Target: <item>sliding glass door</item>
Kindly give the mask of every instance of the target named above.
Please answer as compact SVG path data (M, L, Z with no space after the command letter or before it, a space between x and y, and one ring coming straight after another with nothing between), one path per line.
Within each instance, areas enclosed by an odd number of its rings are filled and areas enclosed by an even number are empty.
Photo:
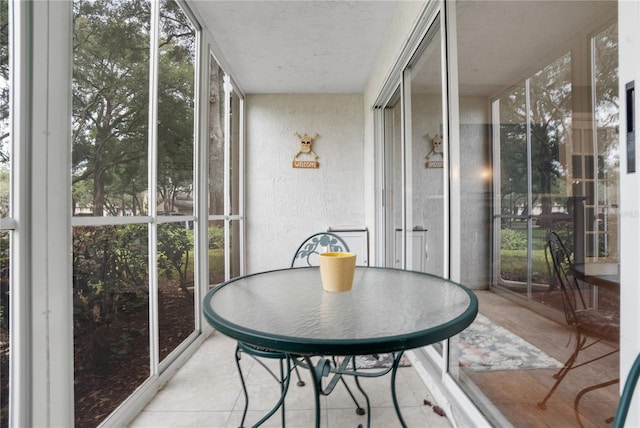
M572 353L576 334L567 324L562 297L546 239L554 231L570 251L572 263L617 271L618 251L618 131L616 5L610 2L492 2L462 1L447 5L452 52L457 64L451 107L454 141L458 152L452 154L452 206L460 202L460 242L451 242L451 260L460 259L460 282L475 289L480 301L480 314L470 328L449 341L448 372L494 426L534 425L542 420L556 420L567 426L578 425L577 414L585 424L600 425L615 408L619 396L616 385L585 394L576 413L572 407L582 389L618 377L618 359L613 355L569 374L547 403L545 398L554 383L554 375ZM619 290L600 287L580 283L588 307L608 309L614 318L619 310ZM589 349L595 356L615 350L617 338L611 336L612 343L601 342ZM459 220L452 214L452 225Z
M445 135L446 123L442 108L443 92L443 81L442 76L443 58L441 42L440 20L436 18L421 43L419 50L404 72L402 88L397 90L385 108L385 172L388 203L385 210L387 239L392 245L387 246L388 263L396 267L441 275L446 274L446 236L445 167L446 146Z

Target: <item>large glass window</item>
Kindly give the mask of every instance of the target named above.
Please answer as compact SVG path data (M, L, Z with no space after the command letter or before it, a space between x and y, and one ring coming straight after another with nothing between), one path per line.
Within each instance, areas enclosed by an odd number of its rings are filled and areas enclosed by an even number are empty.
M141 0L127 1L109 0L74 2L73 134L72 138L73 156L73 215L78 216L127 216L148 214L148 115L149 93L150 1Z
M193 229L195 178L194 172L195 150L195 126L194 117L195 95L196 33L188 18L174 0L162 0L159 4L158 98L157 105L157 174L156 191L157 214L164 222L157 225L157 252L158 274L157 278L159 339L160 357L161 361L195 330L195 300L196 296L194 274L196 265Z
M148 202L148 135L151 3L143 0L129 1L96 0L92 1L74 2L74 41L72 170L74 227L73 232L73 255L75 410L76 426L95 426L150 376L149 276L149 227L147 223L123 225L83 225L82 219L88 217L127 216L132 219L150 213Z
M495 426L539 424L541 420L558 421L565 426L601 425L616 412L618 386L610 386L579 395L582 389L618 377L618 359L612 355L569 372L548 400L544 400L554 384L556 374L575 349L576 337L561 291L548 240L549 232L555 232L566 246L572 266L588 265L592 269L606 268L614 276L617 271L618 251L617 211L618 205L618 132L616 4L611 2L491 2L459 1L447 10L454 15L457 66L457 105L460 166L460 192L461 218L460 255L461 281L475 289L480 301L480 315L471 327L449 342L449 372ZM587 308L608 310L613 318L619 314L619 289L608 290L583 281L578 281ZM608 342L600 342L578 355L580 362L616 349L618 337L610 336ZM574 400L581 398L575 413Z
M128 225L124 226L81 226L73 228L74 318L75 426L96 426L150 376L150 357L149 300L148 227L144 225Z
M230 247L228 252L230 259L229 274L230 278L238 276L242 274L243 270L241 253L242 249L241 240L242 242L242 200L243 194L240 186L242 173L241 162L242 157L241 144L243 140L241 135L242 113L243 102L237 91L232 90L229 97L229 112L228 116L229 122L229 167L228 189L230 201L229 205L231 221L229 225L229 237Z
M198 228L194 197L196 187L195 166L196 156L195 131L197 33L188 16L174 0L165 0L155 3L145 0L91 0L74 3L73 156L73 265L75 380L75 420L77 426L96 426L158 369L156 365L163 361L195 331L197 290L194 230ZM157 52L150 56L151 46L157 46Z
M241 242L242 238L242 194L241 189L242 165L242 117L243 100L213 56L210 58L209 87L210 92L209 103L209 226L209 284L214 285L241 274L242 270Z
M11 208L11 176L12 172L11 163L10 101L10 79L9 56L10 52L9 39L9 29L10 25L9 12L9 1L3 0L0 4L0 218L4 219L12 217ZM5 230L4 222L0 231L0 427L7 427L9 422L9 414L10 344L11 340L9 319L10 315L10 283L11 241L12 234L11 230Z
M197 238L206 235L198 214L207 212L207 201L197 200L211 189L212 207L209 232L209 262L212 284L239 274L242 264L242 97L219 67L214 78L220 105L211 107L210 122L221 148L207 152L198 141L204 116L197 113L201 98L196 90L206 85L199 81L201 34L185 2L173 0L73 0L73 60L71 136L70 145L72 160L69 174L71 186L50 204L54 217L61 215L59 202L70 196L71 224L72 266L55 266L56 273L67 274L72 269L73 329L74 420L76 426L98 426L135 392L147 393L164 371L196 337L199 315L198 299L208 282L204 271L206 244ZM18 249L29 255L31 242L22 241L15 217L50 214L29 212L31 192L21 190L33 179L43 179L42 171L31 171L24 181L12 179L18 172L15 161L28 166L32 159L20 156L20 149L32 143L13 141L12 125L28 134L40 118L19 91L33 86L27 74L13 77L10 41L28 35L18 65L46 67L52 82L60 81L60 70L46 61L31 61L30 54L47 50L38 31L31 47L30 24L17 34L9 14L13 13L26 23L69 11L62 4L61 8L16 7L22 3L0 0L0 427L9 426L9 403L21 412L14 418L30 417L22 396L30 396L31 385L24 385L26 394L11 397L10 367L17 367L13 379L30 377L31 369L24 366L29 355L11 355L10 344L24 341L16 331L29 331L30 311L12 310L12 305L29 306L39 302L30 294L28 281L12 291L12 279L23 271L12 266L31 268L12 253ZM223 156L221 165L206 169L198 155L206 153ZM19 102L21 116L12 111L11 96L22 96ZM27 325L9 321L21 313Z
M225 214L225 108L226 95L224 80L224 72L215 59L210 56L209 87L209 158L208 166L209 190L208 212L209 216L209 284L219 284L225 280L225 263L226 247L224 214Z

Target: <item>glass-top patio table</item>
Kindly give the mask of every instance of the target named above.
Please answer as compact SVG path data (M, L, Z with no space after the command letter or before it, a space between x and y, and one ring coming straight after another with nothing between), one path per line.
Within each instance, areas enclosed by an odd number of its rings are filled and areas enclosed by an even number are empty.
M208 292L203 301L204 315L210 324L224 334L254 346L289 354L294 361L304 360L303 366L308 367L315 386L316 406L316 427L320 424L319 395L322 391L322 376L328 374L320 365L327 361L312 363L312 356L346 355L350 356L396 352L392 371L391 388L395 407L401 423L406 427L399 410L395 394L395 372L403 351L431 344L448 338L462 331L472 323L478 311L477 297L465 286L434 275L397 269L370 267L356 267L352 290L339 293L330 293L323 290L318 267L269 271L240 277L224 283ZM330 371L341 375L347 373L333 366ZM348 374L361 375L356 370Z

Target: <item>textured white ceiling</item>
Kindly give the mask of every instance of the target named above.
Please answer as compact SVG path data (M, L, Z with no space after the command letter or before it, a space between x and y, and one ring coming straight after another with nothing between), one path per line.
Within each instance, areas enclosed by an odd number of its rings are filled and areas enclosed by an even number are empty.
M359 93L363 91L376 57L400 1L371 1L367 0L345 1L312 0L300 1L243 1L193 0L188 3L194 7L203 19L242 90L247 93ZM459 75L462 94L487 95L522 78L529 67L556 55L564 54L568 48L567 42L576 36L585 39L585 31L593 30L594 23L611 14L615 17L616 0L589 1L585 0L550 1L504 0L459 0L457 4ZM414 90L421 92L440 91L441 81L439 44L434 44L413 81Z
M359 93L363 91L375 59L397 7L396 1L227 1L196 0L188 2L201 15L226 61L230 64L235 80L246 93Z

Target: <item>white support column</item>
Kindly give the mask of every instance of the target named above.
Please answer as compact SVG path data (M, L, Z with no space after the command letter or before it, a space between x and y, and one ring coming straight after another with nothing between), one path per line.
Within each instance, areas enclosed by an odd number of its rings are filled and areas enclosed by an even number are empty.
M29 403L21 403L30 409L30 421L25 425L15 422L20 426L73 426L73 341L72 296L71 187L71 90L72 68L72 1L49 0L32 2L31 44L26 46L29 63L22 76L29 80L31 98L23 99L31 106L24 120L30 121L30 134L18 143L27 149L31 182L26 191L29 207L18 228L29 231L27 270L29 274L27 280L17 285L30 291L31 315L29 333L31 340L31 365L27 388L31 391Z

